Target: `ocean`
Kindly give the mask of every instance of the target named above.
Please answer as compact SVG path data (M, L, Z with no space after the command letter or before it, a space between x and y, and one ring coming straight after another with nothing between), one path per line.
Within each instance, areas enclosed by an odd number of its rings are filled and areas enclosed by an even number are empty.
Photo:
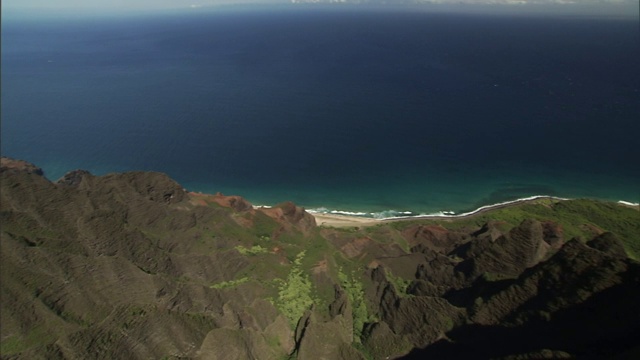
M471 211L481 206L537 195L640 202L640 66L640 38L636 19L544 14L471 14L411 8L314 7L230 8L118 16L15 19L2 15L1 155L24 159L43 168L48 179L55 180L68 171L80 168L98 174L147 169L166 173L191 191L242 195L256 205L270 205L289 200L312 210L345 212L377 217Z

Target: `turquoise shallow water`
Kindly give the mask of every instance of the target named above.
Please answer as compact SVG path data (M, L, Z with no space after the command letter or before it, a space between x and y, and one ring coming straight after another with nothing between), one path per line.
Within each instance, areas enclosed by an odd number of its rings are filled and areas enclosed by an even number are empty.
M484 205L536 195L594 198L640 202L637 136L640 131L640 71L635 63L640 54L637 25L635 21L553 16L521 17L349 9L342 10L292 10L272 11L246 10L83 20L15 21L2 18L2 154L35 162L54 180L73 168L85 168L98 175L114 171L151 170L165 172L189 190L243 195L255 204L271 205L289 199L308 208L393 215L403 211L413 215L444 211L465 212Z
M637 183L636 179L623 179L606 175L590 175L585 182L585 174L557 176L537 177L535 172L515 174L497 173L497 177L483 177L470 171L468 175L447 183L407 182L390 182L366 185L362 184L330 191L323 188L310 188L305 186L276 189L266 193L250 188L229 188L225 194L241 194L249 199L255 204L271 205L284 200L291 200L310 209L324 212L339 211L354 215L382 217L428 215L450 212L457 214L468 212L483 206L539 195L545 195L570 198L592 198L613 201L624 200L637 203L637 196L633 194ZM186 188L213 194L221 189L204 184L195 184Z

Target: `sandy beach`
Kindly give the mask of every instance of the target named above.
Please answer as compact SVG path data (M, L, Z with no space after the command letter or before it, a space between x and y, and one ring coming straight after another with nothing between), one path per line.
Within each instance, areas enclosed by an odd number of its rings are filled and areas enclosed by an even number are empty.
M380 220L369 218L353 216L316 213L311 213L315 218L318 226L341 227L358 227L371 226L379 224L384 220Z
M364 217L335 214L331 214L312 212L311 213L315 218L318 226L337 227L361 227L372 226L386 222L397 221L407 221L419 219L452 220L473 217L496 209L528 203L537 202L541 200L564 201L570 199L541 195L543 196L535 196L484 206L470 212L452 215L427 215L378 219ZM640 211L640 206L636 203L632 203L624 201L617 201L619 205L633 208Z

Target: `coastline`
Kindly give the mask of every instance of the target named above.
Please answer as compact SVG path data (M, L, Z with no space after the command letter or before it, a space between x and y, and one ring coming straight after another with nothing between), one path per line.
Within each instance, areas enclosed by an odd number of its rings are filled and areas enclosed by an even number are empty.
M511 206L519 205L527 203L531 203L542 200L561 201L571 200L572 199L545 195L537 195L529 197L483 206L475 210L459 214L451 214L447 212L441 212L437 214L418 215L410 216L399 216L380 218L365 217L365 216L348 215L337 211L325 213L316 211L312 209L307 211L315 217L318 226L333 227L364 227L373 226L388 222L417 220L421 219L444 220L451 220L469 218L494 210ZM616 203L622 206L632 207L640 211L640 204L620 200Z

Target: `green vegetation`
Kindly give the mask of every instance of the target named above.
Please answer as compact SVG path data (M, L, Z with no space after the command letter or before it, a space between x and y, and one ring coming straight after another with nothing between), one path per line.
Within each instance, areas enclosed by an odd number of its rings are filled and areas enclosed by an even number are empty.
M622 242L629 256L636 260L640 260L640 216L640 212L636 209L629 208L615 203L597 202L586 200L574 200L568 201L560 202L554 206L554 214L557 218L559 223L566 223L571 226L565 227L565 236L571 231L572 236L574 231L576 236L580 236L586 239L592 238L592 230L584 225L591 225L610 232L616 235Z
M253 225L252 229L254 234L261 238L266 239L270 239L271 235L278 229L280 225L275 220L271 218L267 215L261 212L256 212L253 216Z
M496 282L511 278L506 275L497 273L490 272L486 272L482 274L482 279L487 282Z
M365 323L373 321L373 317L369 314L366 303L363 285L355 277L353 273L352 273L350 278L339 269L338 273L338 277L341 286L346 293L349 301L352 307L353 327L354 342L359 343L361 342L362 332Z
M295 328L298 321L310 307L313 303L311 295L312 284L308 277L301 268L302 262L305 255L305 251L301 251L296 257L292 267L286 280L281 283L279 288L277 304L276 305L279 309L287 318L292 327Z
M386 279L390 282L395 289L398 296L403 297L410 296L407 293L407 289L411 282L410 280L406 280L399 276L395 276L389 269L385 268Z
M40 346L56 340L54 334L48 332L47 328L43 325L37 325L29 330L28 333L23 336L11 336L5 339L0 342L0 353L4 356L17 353L34 346Z
M0 354L7 355L19 352L21 350L26 347L23 341L17 336L11 336L0 342Z
M212 233L219 237L236 240L244 243L254 241L257 237L249 230L237 225L233 220L227 218L221 217L219 223L216 223L215 227Z
M272 348L278 348L282 345L281 344L279 337L276 335L267 335L266 334L265 339L269 347L270 346Z
M640 240L637 235L640 231L640 213L636 210L613 203L581 200L558 201L552 205L544 204L525 204L507 207L495 210L472 219L477 224L481 224L491 220L504 221L515 226L527 218L532 218L542 221L552 221L562 226L566 240L576 237L587 239L594 237L593 227L615 233L624 244L630 256L636 259L640 256Z
M379 243L386 244L396 244L402 248L405 252L409 253L410 249L409 245L407 241L402 235L401 233L391 227L385 225L385 224L381 224L376 226L371 227L367 227L363 229L367 236L373 240Z
M382 338L376 338L375 341L367 341L366 346L371 354L376 354L376 358L380 359L391 358L398 354L404 354L410 351L414 347L406 337L398 336L390 336Z
M589 239L593 238L597 229L613 233L623 242L625 249L630 257L636 260L640 259L640 230L640 214L638 210L610 202L605 202L582 199L562 201L547 199L540 199L534 202L508 206L465 218L448 220L423 220L392 222L387 225L400 231L412 225L419 224L423 225L432 224L442 225L451 230L466 228L477 228L489 221L505 222L506 230L519 224L526 219L535 219L539 221L551 221L560 225L563 229L565 241L578 236L583 239Z
M264 248L263 247L259 245L255 245L250 248L248 248L241 246L236 246L235 248L243 255L249 255L254 256L260 254L264 254L269 252L268 249Z

